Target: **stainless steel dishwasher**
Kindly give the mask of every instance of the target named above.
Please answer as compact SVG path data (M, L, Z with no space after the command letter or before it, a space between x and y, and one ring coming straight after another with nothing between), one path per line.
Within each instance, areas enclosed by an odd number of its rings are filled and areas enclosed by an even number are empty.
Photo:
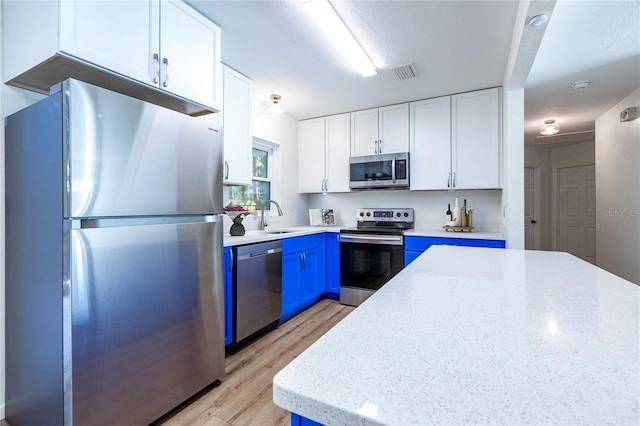
M278 326L281 310L282 245L281 240L267 242L241 246L234 248L233 277L234 324L233 342L228 349L233 353L253 339Z

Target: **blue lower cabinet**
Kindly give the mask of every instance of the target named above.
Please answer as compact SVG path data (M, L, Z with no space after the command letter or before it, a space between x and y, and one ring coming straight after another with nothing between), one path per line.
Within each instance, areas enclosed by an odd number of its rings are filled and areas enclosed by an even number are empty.
M282 301L281 320L285 320L317 301L324 292L325 275L324 270L324 244L323 235L315 235L283 239L282 274Z
M325 426L322 424L314 421L296 414L295 413L291 413L291 426Z
M325 264L326 284L325 292L327 292L327 296L335 299L339 298L340 286L340 251L339 233L330 232L325 234L326 254Z
M406 236L405 241L404 266L405 267L426 250L433 245L445 245L460 246L475 247L498 248L504 249L506 245L504 240L493 240L477 239L455 238L433 237L422 237Z
M233 330L232 328L233 324L232 320L233 316L232 284L232 262L231 247L224 247L223 254L224 280L224 336L225 346L230 344L232 342L233 334Z

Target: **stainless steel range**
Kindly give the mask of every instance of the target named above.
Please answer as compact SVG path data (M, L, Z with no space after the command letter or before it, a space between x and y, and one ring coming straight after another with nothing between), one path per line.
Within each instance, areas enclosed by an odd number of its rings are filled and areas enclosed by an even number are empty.
M414 211L410 208L393 208L387 209L379 208L369 209L365 208L356 210L357 228L340 230L340 303L357 306L403 269L404 241L404 231L414 227Z

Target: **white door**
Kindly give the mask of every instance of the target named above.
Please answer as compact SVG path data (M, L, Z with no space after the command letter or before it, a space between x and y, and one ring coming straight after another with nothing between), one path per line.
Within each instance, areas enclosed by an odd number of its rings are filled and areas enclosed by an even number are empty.
M298 152L299 156L298 167L299 193L318 193L323 191L323 181L325 177L325 117L314 119L299 121L299 141Z
M378 153L378 108L351 113L351 156L360 156L373 155Z
M325 130L326 144L326 179L325 188L327 192L349 192L350 169L349 168L350 144L350 113L325 117L326 132Z
M161 31L160 46L161 50L160 87L172 93L217 110L221 110L221 88L218 83L222 81L220 55L220 28L181 1L169 0L162 0L160 13Z
M450 116L450 96L410 103L410 184L412 190L437 190L450 188L451 182L451 139Z
M409 104L406 103L379 108L378 154L405 153L409 151Z
M556 250L565 251L594 264L596 263L596 238L595 165L582 166L558 169L556 228Z
M536 180L538 169L530 167L525 167L524 172L524 218L525 240L525 249L536 250L540 249L540 225L538 224L539 208L539 203L538 188L536 184Z
M224 176L224 183L228 184L245 185L251 184L253 172L252 165L252 82L246 77L225 65L223 72L224 97L222 114L223 120L224 158L225 163Z
M146 1L60 1L60 50L115 72L148 84L157 86L156 63L153 57L154 53L159 54L159 3L152 0Z

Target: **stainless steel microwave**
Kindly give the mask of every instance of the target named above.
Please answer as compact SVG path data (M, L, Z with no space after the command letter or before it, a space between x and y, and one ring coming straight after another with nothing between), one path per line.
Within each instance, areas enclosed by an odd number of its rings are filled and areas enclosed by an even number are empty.
M409 153L384 154L356 157L350 157L350 188L355 189L394 188L409 188Z

